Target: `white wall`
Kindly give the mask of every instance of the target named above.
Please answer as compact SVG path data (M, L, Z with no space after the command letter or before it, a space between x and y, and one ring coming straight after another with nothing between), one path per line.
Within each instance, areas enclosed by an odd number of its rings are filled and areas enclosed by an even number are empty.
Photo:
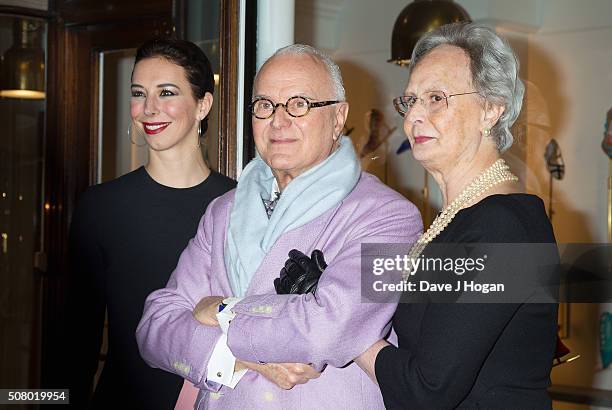
M612 105L612 27L606 28L538 34L530 35L529 60L529 78L539 86L549 104L553 126L553 137L557 139L563 150L567 171L565 180L557 184L555 198L557 213L553 220L556 233L560 241L591 242L605 242L607 235L607 189L608 160L600 147L603 136L603 127L606 112ZM608 11L612 16L612 1Z

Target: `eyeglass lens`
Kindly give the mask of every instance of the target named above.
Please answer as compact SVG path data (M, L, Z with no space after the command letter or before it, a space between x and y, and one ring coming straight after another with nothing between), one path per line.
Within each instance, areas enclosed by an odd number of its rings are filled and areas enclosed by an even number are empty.
M252 105L252 114L256 117L262 119L269 118L274 113L278 106L283 106L289 115L296 117L304 116L309 111L309 101L302 97L290 97L285 104L279 103L275 105L272 101L264 98L256 100Z
M417 102L421 102L426 110L429 114L435 113L447 108L447 97L443 91L431 91L422 94L421 97L411 96L404 96L394 99L394 104L397 111L403 116L407 115Z

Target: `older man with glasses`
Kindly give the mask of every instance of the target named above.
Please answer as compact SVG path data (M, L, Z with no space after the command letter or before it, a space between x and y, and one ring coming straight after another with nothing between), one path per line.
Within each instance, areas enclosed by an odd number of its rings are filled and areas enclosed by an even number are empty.
M151 365L180 375L199 388L196 409L341 409L384 409L379 388L351 361L377 340L387 337L396 305L361 302L361 244L366 243L413 243L423 227L416 206L361 169L349 137L341 135L349 110L339 69L326 55L309 46L294 45L278 50L261 68L255 79L251 109L255 143L259 154L244 170L236 189L210 203L195 237L190 241L166 287L149 295L137 334L142 357ZM300 280L287 290L277 279L282 269L285 276L302 272L316 272L307 286ZM317 286L314 293L303 292Z

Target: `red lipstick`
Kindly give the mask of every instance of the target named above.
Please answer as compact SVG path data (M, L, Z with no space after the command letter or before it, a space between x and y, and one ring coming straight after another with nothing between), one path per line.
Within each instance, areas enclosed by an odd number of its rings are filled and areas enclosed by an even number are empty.
M415 136L414 139L415 144L419 144L424 143L433 139L432 137L424 136Z
M144 132L149 135L152 135L160 133L165 130L165 129L169 124L170 126L170 122L148 122L144 123L141 124L143 124Z

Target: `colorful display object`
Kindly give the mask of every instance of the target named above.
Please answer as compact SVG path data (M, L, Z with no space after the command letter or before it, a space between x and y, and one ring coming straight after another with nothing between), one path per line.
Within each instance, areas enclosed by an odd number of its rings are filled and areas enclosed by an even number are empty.
M604 133L604 138L602 142L602 148L609 158L612 158L612 107L607 113L607 119L605 124Z
M608 312L604 312L601 316L600 321L600 351L602 363L603 368L605 369L612 364L612 313Z
M407 151L411 149L411 147L410 143L408 139L405 139L398 148L396 152L398 155L405 151Z

